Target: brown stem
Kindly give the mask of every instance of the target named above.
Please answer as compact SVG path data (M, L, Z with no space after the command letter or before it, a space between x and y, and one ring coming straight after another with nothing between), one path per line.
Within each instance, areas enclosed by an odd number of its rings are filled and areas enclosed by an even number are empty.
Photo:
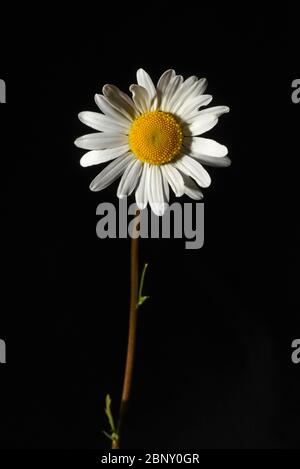
M136 211L135 226L132 234L131 245L131 258L130 263L131 267L130 274L130 301L129 324L128 338L127 353L125 369L122 394L119 414L118 429L119 441L114 440L112 443L112 449L120 449L120 437L122 430L130 396L134 361L135 348L136 340L137 322L138 304L137 306L138 296L138 245L139 235L138 235L140 220L140 211Z

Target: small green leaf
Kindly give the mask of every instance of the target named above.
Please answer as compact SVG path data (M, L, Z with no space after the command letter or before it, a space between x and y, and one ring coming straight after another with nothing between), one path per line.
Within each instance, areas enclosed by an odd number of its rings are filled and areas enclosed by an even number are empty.
M105 412L108 418L109 423L112 431L115 432L115 427L113 418L111 410L111 403L112 401L109 394L107 394L106 397L106 403Z
M146 272L148 265L149 264L145 263L142 273L140 283L138 295L137 307L141 306L146 300L150 298L151 297L147 296L142 295L142 293L145 277Z
M115 426L114 421L111 410L111 403L112 401L109 394L106 395L106 400L105 413L108 419L110 427L110 433L103 431L103 433L105 436L113 441L118 441L119 437Z
M141 306L146 300L150 298L150 296L141 296L140 298L139 296L138 306Z
M112 435L111 435L105 431L103 430L102 432L108 439L113 440Z

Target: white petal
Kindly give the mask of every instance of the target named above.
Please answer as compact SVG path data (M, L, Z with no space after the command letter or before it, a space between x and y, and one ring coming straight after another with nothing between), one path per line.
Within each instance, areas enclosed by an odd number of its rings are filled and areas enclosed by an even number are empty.
M122 133L127 133L128 135L129 130L129 126L125 128L112 118L103 114L87 111L79 112L78 116L79 120L86 125L94 129L99 131L112 132L116 131Z
M191 91L191 88L199 83L197 76L189 76L184 82L182 86L182 91L184 90Z
M184 185L185 183L184 193L194 200L199 200L203 198L203 194L196 183L195 184L194 180L189 177L184 175Z
M163 73L158 81L157 86L157 94L159 102L159 106L161 106L162 98L166 90L168 85L170 82L174 77L176 75L174 70L170 69L172 70L168 70Z
M183 196L184 190L184 183L183 178L179 171L174 167L172 163L169 164L161 165L161 170L164 177L167 180L176 196L179 197Z
M163 176L163 172L162 175L163 185L163 189L164 199L167 204L169 201L170 192L169 191L169 185L167 179Z
M99 133L93 133L82 136L76 139L74 143L77 147L90 150L99 150L107 148L112 148L127 144L128 142L128 137L123 134L107 132Z
M197 116L191 120L193 121L195 119L196 119L202 115L214 115L217 117L221 116L222 114L227 113L231 110L230 109L228 106L215 106L209 108L203 109L198 112L198 116Z
M150 165L146 163L143 164L142 173L139 182L138 186L135 193L136 201L136 203L139 209L143 210L147 205L148 201L148 192L147 190L149 173Z
M90 184L90 190L95 191L99 191L104 189L120 177L120 176L125 170L128 165L134 158L131 153L127 155L114 160L103 169Z
M183 77L179 75L177 77L177 75L173 77L172 77L169 82L162 97L161 104L161 110L167 112L170 110L169 107L169 103L174 94L178 88L179 88L183 81Z
M231 161L229 157L225 156L226 157L217 157L205 155L200 155L194 156L196 155L190 155L194 158L205 165L217 167L228 167L231 165Z
M188 97L192 98L196 97L199 93L196 92L198 83L197 77L195 76L191 76L180 85L180 86L173 95L169 102L169 108L170 112L175 113L181 106L185 101Z
M119 125L121 125L127 129L131 125L132 121L132 119L128 119L128 117L126 117L121 113L114 107L110 103L107 98L102 95L96 93L95 97L95 101L100 110L106 115L110 117L116 121Z
M177 169L178 169L188 176L192 177L201 187L207 187L211 184L211 179L209 175L202 165L196 161L192 158L184 154L181 158L174 163Z
M200 78L198 82L198 86L197 90L198 94L203 94L206 90L208 83L206 78Z
M211 101L213 96L209 95L200 95L194 98L188 98L177 111L176 114L181 117L184 121L187 121L192 118L197 114L199 107L208 105Z
M146 88L143 87L139 85L134 84L130 86L130 92L131 90L133 96L133 100L137 109L140 113L145 113L149 111L151 107L151 102L149 94Z
M200 137L184 137L184 144L188 149L191 153L191 154L196 156L199 155L205 155L217 157L223 157L228 154L228 150L226 146L220 144L214 140L206 138Z
M109 149L89 151L83 155L80 161L80 166L86 167L99 164L105 162L109 161L116 158L126 154L129 150L129 145L124 145L119 147Z
M103 88L103 94L114 108L130 120L133 120L136 115L136 110L134 104L128 95L127 95L120 90L116 86L107 84Z
M149 202L152 210L157 216L161 216L164 214L165 208L163 189L162 176L160 169L158 165L150 165L150 179L148 185L148 192Z
M127 167L123 174L118 187L117 194L118 197L121 198L128 197L126 196L130 195L135 188L139 178L142 168L142 164L140 160L134 159Z
M204 114L195 119L194 120L191 124L185 126L184 133L184 135L200 135L206 132L212 128L217 124L218 120L218 119L215 115L205 114Z
M141 68L137 71L137 80L138 84L146 89L147 89L150 98L151 106L153 109L157 104L157 96L156 89L151 78L148 73Z

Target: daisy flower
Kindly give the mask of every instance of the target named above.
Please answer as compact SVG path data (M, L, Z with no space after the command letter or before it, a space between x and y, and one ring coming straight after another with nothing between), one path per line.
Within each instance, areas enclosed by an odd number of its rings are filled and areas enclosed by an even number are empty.
M130 86L131 98L114 85L106 84L103 88L103 94L95 94L95 101L101 113L87 111L79 113L79 120L98 132L81 136L75 141L75 145L89 151L82 156L80 164L85 167L111 161L95 178L90 185L91 191L100 191L121 177L117 191L117 196L123 199L135 191L136 205L142 210L149 204L156 215L163 215L169 199L169 185L177 197L186 194L193 199L198 200L204 197L199 187L204 188L210 186L211 178L203 165L220 166L228 166L230 162L227 148L213 140L201 136L217 124L219 116L230 111L226 105L200 109L211 102L212 96L205 93L208 81L204 78L199 79L195 76L191 76L185 80L173 70L168 70L163 73L155 87L151 78L142 68L137 73L137 83Z

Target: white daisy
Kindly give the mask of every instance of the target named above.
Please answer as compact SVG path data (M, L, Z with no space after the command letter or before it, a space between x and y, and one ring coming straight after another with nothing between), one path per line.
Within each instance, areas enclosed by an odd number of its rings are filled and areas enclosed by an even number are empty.
M169 199L169 184L177 197L185 194L194 199L201 199L203 195L199 187L208 187L211 182L210 176L202 165L221 166L228 166L230 162L227 148L211 139L199 137L216 125L221 114L229 112L228 106L217 106L200 110L211 102L212 96L204 93L207 86L207 80L191 76L185 80L172 69L163 73L155 87L150 77L142 68L137 73L137 84L130 85L131 98L116 87L108 84L103 87L103 95L95 94L95 100L102 113L90 112L81 112L78 119L98 132L79 137L75 142L76 146L89 150L80 160L80 164L85 167L111 161L96 177L89 186L92 191L99 191L104 189L121 176L117 192L119 198L127 197L135 190L136 204L142 210L149 204L156 215L163 215Z

